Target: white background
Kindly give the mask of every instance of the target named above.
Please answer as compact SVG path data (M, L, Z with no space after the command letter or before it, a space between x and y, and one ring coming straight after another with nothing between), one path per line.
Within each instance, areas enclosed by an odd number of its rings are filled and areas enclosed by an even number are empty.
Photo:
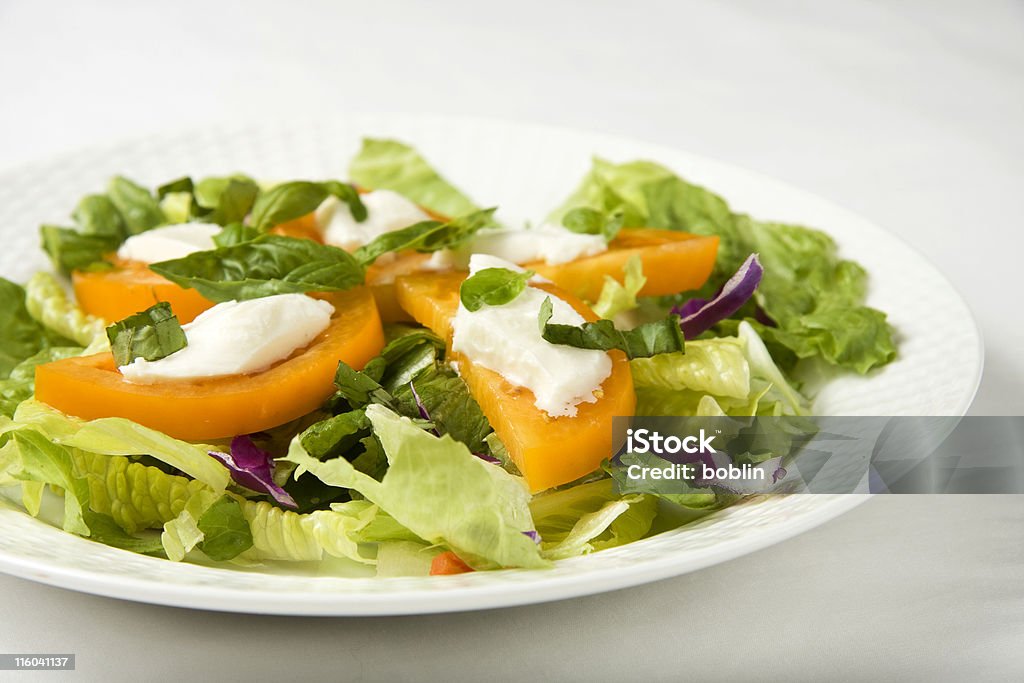
M457 113L566 125L665 143L778 177L853 209L903 237L939 266L971 305L986 338L987 369L973 414L1023 414L1024 308L1019 292L1024 220L1024 5L1011 2L508 2L63 2L0 2L0 169L116 139L227 120L351 110ZM0 577L0 652L76 652L79 680L218 678L444 679L674 680L708 678L859 679L878 674L915 678L1008 678L1024 676L1024 497L881 498L824 527L764 551L701 572L637 589L555 604L473 614L398 619L316 620L215 615L119 603Z

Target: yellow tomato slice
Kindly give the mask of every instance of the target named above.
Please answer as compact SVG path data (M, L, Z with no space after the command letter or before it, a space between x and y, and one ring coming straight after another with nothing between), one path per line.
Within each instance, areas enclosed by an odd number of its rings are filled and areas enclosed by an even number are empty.
M368 289L360 288L321 296L335 306L335 314L328 328L307 347L262 373L143 385L126 382L116 368L109 352L85 357L65 359L39 366L36 371L36 398L67 414L82 418L123 417L183 440L201 441L259 432L294 420L315 410L332 394L334 376L339 359L358 369L379 353L384 343L382 327L373 298Z
M623 283L625 264L635 255L640 257L646 281L639 296L658 296L699 289L706 281L713 270L720 238L695 235L673 231L643 228L623 229L606 252L562 264L528 263L522 266L534 271L580 298L592 302L598 300L607 276ZM428 254L410 252L399 255L384 265L370 267L366 282L372 286L384 321L402 321L410 319L407 312L399 305L393 282L399 276L418 272L429 258Z
M458 354L450 354L458 363L461 376L534 492L570 482L595 470L604 459L613 456L612 418L616 416L633 416L636 400L628 361L622 352L614 351L610 353L613 363L612 373L602 385L597 403L580 403L575 417L551 417L535 406L535 397L531 391L511 384L497 373L467 361ZM414 319L450 341L452 320L458 307L460 286L466 273L422 273L398 277L395 287L398 300ZM582 301L553 285L539 285L542 289L567 301L587 320L593 321L597 318Z
M90 272L86 271L77 271L72 274L73 287L78 304L85 311L112 323L144 310L160 302L168 302L182 324L190 322L201 313L215 304L194 290L182 288L152 271L143 263L128 261L118 261L112 270Z
M608 251L562 264L550 265L543 263L526 264L525 267L554 282L566 290L587 301L597 301L604 284L605 275L623 283L625 264L635 255L640 257L646 282L638 295L645 296L660 296L698 289L706 282L714 267L719 241L717 236L701 236L674 231L645 228L624 229L610 244Z

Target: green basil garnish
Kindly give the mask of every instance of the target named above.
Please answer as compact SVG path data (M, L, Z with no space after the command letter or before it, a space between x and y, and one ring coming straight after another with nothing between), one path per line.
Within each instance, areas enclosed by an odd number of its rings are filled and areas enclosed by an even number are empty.
M563 218L562 222L563 226L572 231L578 233L600 235L604 237L606 242L611 242L618 234L624 223L624 214L620 211L605 213L591 208L581 207L569 211Z
M553 306L549 296L543 303L539 312L538 321L542 336L548 342L577 348L606 351L617 349L625 352L629 359L644 358L666 353L684 351L684 338L680 326L680 316L673 315L661 320L641 325L631 330L618 330L611 320L599 320L595 322L586 322L579 326L549 323L553 313Z
M348 184L337 181L314 182L310 181L293 181L278 185L260 195L252 206L251 225L258 230L263 231L311 213L329 196L334 196L345 202L356 221L361 222L367 218L367 211L354 187Z
M495 306L507 304L519 296L525 288L529 279L534 273L530 271L518 272L503 268L487 268L477 272L465 280L460 287L460 299L464 307L471 312L477 311L485 304Z
M158 360L186 347L187 339L177 318L172 312L169 302L160 302L147 310L133 315L107 328L107 334L116 366L126 366L139 357L149 361Z
M153 271L183 287L196 289L205 298L218 302L259 298L278 294L344 290L363 283L365 275L363 267L347 252L341 249L307 240L274 235L263 235L255 239L210 251L198 252L182 258L150 265Z
M461 216L446 223L435 221L425 221L394 231L383 234L353 252L356 259L364 264L370 264L385 253L409 250L432 252L447 248L453 248L464 242L481 229L494 224L493 215L496 209L492 208Z

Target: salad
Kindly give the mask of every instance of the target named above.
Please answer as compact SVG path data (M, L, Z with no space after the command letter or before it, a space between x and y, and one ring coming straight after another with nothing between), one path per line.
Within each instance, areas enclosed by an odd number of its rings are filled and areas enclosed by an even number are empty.
M114 547L164 558L242 566L329 560L364 565L381 576L434 575L507 568L543 569L560 560L626 544L685 524L736 501L736 494L710 485L685 494L621 493L607 466L616 451L611 420L636 415L803 415L810 412L809 379L844 372L867 373L892 361L897 351L884 313L864 305L867 275L857 263L841 259L830 236L807 227L761 221L732 211L723 199L649 160L617 164L598 158L573 193L534 226L508 225L451 184L412 147L394 140L366 139L343 180L262 182L244 175L176 179L151 190L120 176L77 203L68 226L42 225L41 245L55 267L22 285L0 278L0 493L38 516L46 489L63 497L62 529Z

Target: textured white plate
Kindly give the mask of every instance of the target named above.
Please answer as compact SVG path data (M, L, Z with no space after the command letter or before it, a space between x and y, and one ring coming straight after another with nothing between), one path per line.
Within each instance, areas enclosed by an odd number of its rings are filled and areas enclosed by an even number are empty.
M506 220L539 219L566 195L586 170L592 153L620 161L635 158L653 159L724 195L735 208L765 218L802 223L827 230L839 241L843 255L860 261L872 275L869 303L888 312L899 334L900 358L870 377L845 377L826 386L815 403L818 414L863 415L963 415L973 397L982 367L982 341L968 308L939 272L906 244L864 219L802 191L740 169L651 144L580 132L491 121L404 116L340 115L329 121L293 121L248 127L221 126L87 150L0 176L0 275L19 280L46 265L37 248L37 226L44 221L63 222L81 194L102 189L108 176L120 173L152 184L178 176L243 171L262 178L341 177L362 135L398 137L413 143L481 204L501 206ZM60 532L10 506L0 505L0 570L40 582L114 597L169 605L242 612L308 615L409 614L477 609L547 601L615 589L684 573L754 551L811 528L861 503L865 496L802 496L753 499L687 527L624 547L566 561L549 571L506 571L417 579L337 578L307 567L268 573L179 564L120 551Z

